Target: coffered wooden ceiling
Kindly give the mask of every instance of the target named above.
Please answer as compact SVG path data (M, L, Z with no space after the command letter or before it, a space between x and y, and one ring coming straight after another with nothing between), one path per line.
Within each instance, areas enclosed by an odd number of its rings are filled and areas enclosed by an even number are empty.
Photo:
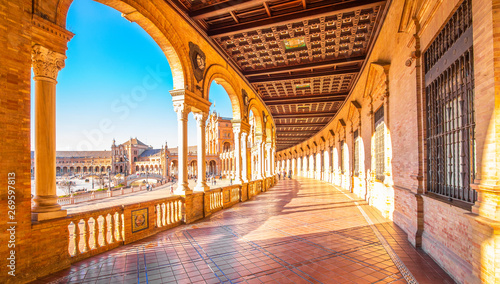
M376 31L386 10L386 1L347 0L166 0L173 3L197 24L226 54L236 65L269 107L276 123L277 131L277 151L282 150L304 141L322 129L333 117L349 94L373 43Z

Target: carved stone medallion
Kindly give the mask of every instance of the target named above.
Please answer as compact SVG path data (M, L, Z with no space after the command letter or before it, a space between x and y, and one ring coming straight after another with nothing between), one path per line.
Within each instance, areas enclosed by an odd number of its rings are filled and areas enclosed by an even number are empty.
M203 79L203 75L206 68L206 57L204 53L199 47L199 46L191 42L189 42L189 55L192 65L194 73L195 79L199 82Z

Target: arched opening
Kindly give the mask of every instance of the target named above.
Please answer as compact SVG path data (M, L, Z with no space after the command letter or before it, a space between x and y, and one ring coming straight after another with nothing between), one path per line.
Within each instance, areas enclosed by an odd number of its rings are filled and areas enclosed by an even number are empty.
M241 134L242 130L238 122L237 125L240 132L235 133L233 126L233 119L241 119L241 114L240 99L236 92L236 87L232 86L224 75L213 73L208 76L210 84L208 90L207 96L212 104L210 114L207 121L206 132L206 143L208 155L214 155L222 160L223 168L221 174L225 177L236 177L236 167L231 168L229 158L239 156L240 163L242 163L244 155L246 159L246 151L243 151L241 145ZM210 159L207 166L206 172L209 177L217 175L216 162ZM217 68L213 69L212 66L209 72L214 72ZM239 167L240 175L242 175L242 167ZM235 149L235 145L241 146L237 149ZM212 158L207 156L207 160Z
M68 44L67 57L64 61L65 67L57 74L56 119L56 147L80 151L101 150L110 153L99 157L99 164L114 164L113 173L130 174L138 157L130 157L130 149L120 144L114 151L110 151L109 146L115 137L120 141L125 141L133 134L145 137L152 136L152 127L141 127L141 125L154 126L157 133L168 133L167 121L175 121L176 117L168 92L173 89L186 87L185 78L189 78L191 73L183 69L188 59L178 55L179 47L171 44L179 44L180 40L174 40L176 31L156 26L157 20L146 18L153 16L140 7L132 7L120 1L111 0L96 1L102 4L86 0L63 0L58 3L57 20L59 25L65 26L76 35ZM107 174L106 165L90 168L83 168L83 172L91 172L97 174ZM159 143L147 143L159 146L164 143L166 137L157 135ZM168 115L163 121L155 114L166 110ZM63 173L77 173L81 171L77 168L71 167ZM36 83L33 83L32 100L34 101ZM32 193L36 194L36 180L32 187ZM119 155L118 160L111 161L113 155ZM33 123L31 128L33 137L35 128ZM57 195L65 194L57 188ZM132 133L125 129L135 129ZM89 110L93 115L89 116Z

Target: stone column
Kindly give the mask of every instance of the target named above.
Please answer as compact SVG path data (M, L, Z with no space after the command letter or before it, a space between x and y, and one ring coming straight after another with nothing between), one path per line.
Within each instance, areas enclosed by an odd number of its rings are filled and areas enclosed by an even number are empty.
M244 183L248 183L249 178L248 177L248 170L247 163L248 165L247 158L247 137L248 133L244 132L242 132L241 135L241 142L242 170L242 180Z
M198 163L197 180L197 184L194 190L197 191L207 191L210 189L206 182L206 169L205 158L206 152L205 154L206 146L205 140L206 120L208 115L206 113L198 112L199 113L194 113L194 117L197 123L197 157Z
M273 145L271 152L271 164L272 162L271 170L271 175L274 176L275 176L276 172L276 164L275 157L276 155L275 148Z
M267 143L265 144L266 158L266 166L267 164L265 176L268 177L272 176L271 175L271 143Z
M286 161L286 168L285 166L286 170L286 174L288 177L288 175L290 168L290 158L287 158Z
M178 184L177 188L174 193L178 195L187 195L192 193L188 186L187 166L187 131L188 115L190 111L189 107L183 102L174 102L174 109L177 114L178 122Z
M56 180L56 88L58 72L64 67L64 60L67 58L62 54L54 52L40 45L34 45L32 52L32 64L34 73L35 89L35 190L34 204L32 208L32 220L39 221L63 217L67 216L67 210L61 210L61 206L57 203Z
M240 184L242 183L241 174L241 149L240 145L241 139L241 126L233 123L234 143L235 141L234 158L235 165L234 172L235 172L234 179L234 184Z
M258 151L257 168L257 175L256 179L261 179L263 178L262 173L262 167L263 155L262 146L263 142L262 141L258 141L256 142Z

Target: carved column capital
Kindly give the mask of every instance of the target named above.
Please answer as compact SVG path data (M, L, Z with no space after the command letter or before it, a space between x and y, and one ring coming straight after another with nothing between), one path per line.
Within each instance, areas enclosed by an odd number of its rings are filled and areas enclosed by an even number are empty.
M66 55L52 51L47 48L40 45L34 45L32 51L32 63L35 76L35 79L47 79L56 80L59 71L65 66Z
M177 114L179 120L187 120L188 115L190 111L190 109L188 105L183 102L174 102L174 110Z
M206 122L208 115L207 113L199 112L194 112L193 115L196 121L198 126L202 126L206 125Z
M235 135L239 135L242 131L241 130L241 126L238 124L234 124L233 122L232 129L233 127L233 132Z
M267 142L268 143L264 143L266 150L270 150L272 145L271 143Z

